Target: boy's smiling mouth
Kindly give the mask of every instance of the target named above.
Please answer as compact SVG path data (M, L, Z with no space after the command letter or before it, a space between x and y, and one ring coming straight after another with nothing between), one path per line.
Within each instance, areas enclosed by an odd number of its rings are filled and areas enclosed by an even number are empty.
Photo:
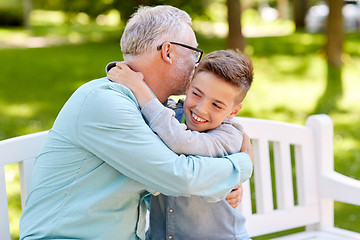
M196 121L193 122L198 122L203 123L207 122L207 120L202 118L194 113L195 112L191 112L192 119Z

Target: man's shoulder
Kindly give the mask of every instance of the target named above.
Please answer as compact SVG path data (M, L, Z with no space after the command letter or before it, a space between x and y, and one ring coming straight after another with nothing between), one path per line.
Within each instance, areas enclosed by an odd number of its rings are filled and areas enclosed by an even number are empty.
M107 79L107 77L102 77L104 78L95 79L83 84L83 85L78 88L77 91L88 92L110 91L118 92L119 93L124 94L125 97L128 97L133 98L134 96L130 90L130 89L120 84L116 83L113 82ZM111 95L112 94L108 95L111 96Z
M92 80L84 84L77 89L69 100L73 103L80 103L84 106L89 106L92 108L115 108L119 107L124 108L135 107L136 109L138 105L135 97L131 91L126 87L120 84L109 81L106 77ZM130 102L134 104L126 104Z

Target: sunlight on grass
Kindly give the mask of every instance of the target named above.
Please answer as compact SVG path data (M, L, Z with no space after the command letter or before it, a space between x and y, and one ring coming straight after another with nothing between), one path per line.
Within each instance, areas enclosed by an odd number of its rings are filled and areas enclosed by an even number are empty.
M276 19L272 21L267 21L261 18L258 12L254 9L249 8L242 12L242 20L243 32L245 36L274 36L289 35L295 31L295 26L293 22L289 20Z
M50 25L48 24L55 25L59 25L64 24L66 17L65 13L61 11L38 10L34 10L31 12L31 16L30 16L32 24L37 25Z
M10 37L13 39L22 38L29 36L29 32L28 31L24 31L19 29L18 30L10 29L0 29L0 39L2 39Z
M346 93L343 97L339 103L339 107L340 109L344 109L345 108L350 110L353 109L359 109L360 97L359 91L360 87L360 81L358 81L360 78L359 70L360 68L360 59L355 60L355 59L346 62L348 63L344 65L343 73L343 86L344 90Z
M0 113L5 115L9 117L21 117L28 118L34 116L34 114L36 111L35 109L28 104L10 104L3 106L0 104L1 107L0 112Z
M337 146L337 148L341 151L348 151L352 149L358 149L360 146L360 141L356 139L350 138L344 138L340 135L336 135L335 138L335 142Z
M259 117L271 118L276 120L289 121L303 124L306 117L312 110L315 106L318 96L322 93L324 81L317 76L324 75L320 72L324 71L322 60L318 58L304 59L303 57L299 57L280 55L267 58L254 59L254 83L245 100L244 105L244 109L246 112L250 111L254 116ZM311 71L305 69L311 69L317 67L317 71Z
M97 24L101 25L118 26L121 22L120 14L118 10L114 9L111 9L107 14L103 14L99 15L96 19Z

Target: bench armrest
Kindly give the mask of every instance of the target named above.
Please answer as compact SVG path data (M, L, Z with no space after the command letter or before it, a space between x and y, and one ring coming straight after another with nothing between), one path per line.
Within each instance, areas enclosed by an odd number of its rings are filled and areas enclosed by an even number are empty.
M336 201L357 205L360 205L360 181L346 176L334 171L327 173L323 174L320 178L320 196L330 198Z

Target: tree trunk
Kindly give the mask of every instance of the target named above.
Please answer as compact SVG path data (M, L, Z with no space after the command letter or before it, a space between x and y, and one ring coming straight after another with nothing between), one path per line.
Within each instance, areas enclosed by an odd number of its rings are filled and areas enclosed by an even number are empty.
M343 19L342 14L343 0L328 0L329 8L329 15L328 15L326 32L327 36L327 42L325 48L326 52L327 64L327 80L325 92L318 102L317 111L318 112L328 113L332 110L336 109L336 104L339 99L343 94L342 77L341 75L342 71L342 66L343 64L341 59L343 50L344 34Z
M25 28L30 29L31 27L30 19L30 15L32 10L32 0L23 0L23 8L24 24Z
M308 0L293 0L293 8L294 20L296 28L297 29L303 29L305 26L305 18L306 12L308 7L307 6Z
M277 6L279 14L279 18L282 19L288 19L288 0L278 0L277 2Z
M244 51L245 45L245 39L242 33L241 20L241 9L240 0L227 0L228 16L228 21L229 31L227 41L227 48L234 49L238 49L242 51Z
M327 40L326 49L327 61L337 67L341 69L342 63L341 56L343 51L344 31L342 14L343 0L328 0L329 8L329 13L326 32L327 34Z

